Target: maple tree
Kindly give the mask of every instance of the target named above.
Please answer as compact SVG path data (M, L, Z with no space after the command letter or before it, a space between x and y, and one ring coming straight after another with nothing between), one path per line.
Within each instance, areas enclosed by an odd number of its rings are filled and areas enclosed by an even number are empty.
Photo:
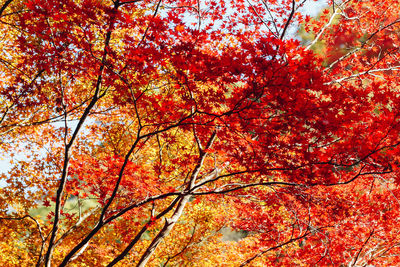
M163 266L190 265L202 266L341 265L396 265L399 261L399 143L400 124L398 82L400 2L396 1L332 1L315 19L304 13L310 1L278 0L229 1L225 0L132 0L3 0L0 5L0 102L0 150L11 167L1 174L0 200L0 263L5 266L93 266L112 265ZM308 35L309 41L303 44L293 34L301 26Z

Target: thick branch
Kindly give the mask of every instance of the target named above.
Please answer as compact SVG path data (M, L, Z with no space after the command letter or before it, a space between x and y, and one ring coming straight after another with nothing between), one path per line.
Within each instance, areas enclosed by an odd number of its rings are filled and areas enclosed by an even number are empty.
M13 0L7 0L2 6L0 9L0 17L2 17L2 14L4 11Z

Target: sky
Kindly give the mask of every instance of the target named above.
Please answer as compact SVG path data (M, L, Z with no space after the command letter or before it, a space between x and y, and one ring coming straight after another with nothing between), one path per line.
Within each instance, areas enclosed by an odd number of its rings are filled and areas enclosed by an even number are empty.
M323 8L327 6L328 6L328 4L327 0L315 1L311 0L310 2L310 0L306 2L304 6L301 10L302 13L307 15L314 16L318 15L318 14L321 10Z

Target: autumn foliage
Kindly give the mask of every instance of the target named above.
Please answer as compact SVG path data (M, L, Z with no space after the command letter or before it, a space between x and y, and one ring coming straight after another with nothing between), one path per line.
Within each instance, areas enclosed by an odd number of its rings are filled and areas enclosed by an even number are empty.
M4 169L0 176L0 266L276 266L397 266L400 262L400 170L399 15L399 1L331 1L313 18L306 13L317 1L269 0L2 0L0 10L0 147Z

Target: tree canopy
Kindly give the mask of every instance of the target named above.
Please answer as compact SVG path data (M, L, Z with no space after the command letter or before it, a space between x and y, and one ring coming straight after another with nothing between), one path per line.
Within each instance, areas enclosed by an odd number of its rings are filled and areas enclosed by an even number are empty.
M3 0L0 9L0 152L9 167L0 174L0 262L2 266L223 266L330 265L334 266L397 265L400 261L400 201L399 148L400 141L399 44L400 1L330 1L316 18L306 15L310 0ZM295 32L303 28L302 41Z

